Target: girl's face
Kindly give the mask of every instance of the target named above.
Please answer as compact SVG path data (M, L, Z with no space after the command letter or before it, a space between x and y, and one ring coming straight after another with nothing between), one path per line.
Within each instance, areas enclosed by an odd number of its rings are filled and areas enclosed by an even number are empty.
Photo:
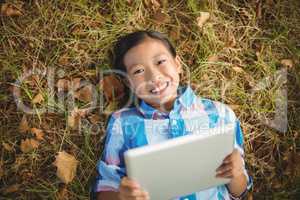
M154 107L162 111L170 110L177 95L177 90L179 83L179 73L181 73L181 66L178 55L175 59L162 42L158 40L147 38L143 42L132 48L126 53L124 57L124 61L130 81L130 87L138 97Z

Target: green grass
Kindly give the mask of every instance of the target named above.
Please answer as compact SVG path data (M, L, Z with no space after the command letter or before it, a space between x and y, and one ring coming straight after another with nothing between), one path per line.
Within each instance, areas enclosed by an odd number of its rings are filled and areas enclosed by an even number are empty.
M184 63L185 70L190 72L190 79L194 84L199 95L229 104L240 119L244 132L247 166L254 179L253 198L258 199L296 199L299 195L299 141L300 119L299 112L300 70L299 66L300 54L300 2L296 0L274 1L270 6L266 0L262 4L262 14L260 18L256 17L257 10L255 1L222 0L200 1L193 0L183 1L160 1L160 7L155 7L150 0L138 1L88 1L84 0L70 1L35 1L29 1L22 6L23 16L15 17L0 16L0 141L11 145L13 150L9 151L1 147L0 169L0 193L4 192L10 185L21 184L17 191L4 194L3 199L59 199L59 193L64 187L56 176L56 169L52 164L58 151L64 150L76 156L79 163L75 179L66 187L67 191L63 198L70 199L88 199L90 185L95 175L95 165L101 154L104 134L103 128L98 135L87 127L80 130L71 130L67 125L68 108L67 101L57 102L57 89L50 95L46 78L41 76L37 85L23 83L21 89L21 97L28 107L32 99L40 90L46 100L40 105L34 105L38 115L27 115L30 127L36 127L44 130L46 138L35 152L25 154L20 151L20 140L32 136L18 132L18 127L24 112L17 109L10 88L23 73L31 69L47 70L51 69L55 72L54 85L59 78L81 78L95 84L98 82L98 72L110 67L110 63L108 53L117 37L139 29L153 29L165 33L175 45ZM288 132L282 133L266 125L261 118L273 119L276 108L276 92L286 84L288 95ZM286 83L276 81L277 71L286 67L279 63L283 59L293 59L294 66L288 69L288 78ZM202 11L210 12L210 18L201 30L198 26L196 19ZM101 124L105 124L107 116L100 113L98 107L91 112L101 116ZM54 109L55 113L42 113L37 110L42 107ZM266 82L267 86L257 91L253 90L257 85ZM157 10L162 10L166 14L157 19ZM209 56L219 56L217 61L208 61ZM86 106L83 102L76 102L79 108ZM107 110L115 105L105 104ZM21 1L10 1L17 4Z

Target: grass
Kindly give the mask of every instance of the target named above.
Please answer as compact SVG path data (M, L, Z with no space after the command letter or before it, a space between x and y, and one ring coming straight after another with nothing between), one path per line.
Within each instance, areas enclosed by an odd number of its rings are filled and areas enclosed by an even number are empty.
M185 69L190 72L190 79L199 95L229 104L240 119L244 133L247 166L254 179L254 187L248 199L297 199L300 194L299 136L300 124L299 107L300 71L299 67L300 49L300 3L296 0L279 1L281 0L265 1L259 6L253 1L222 0L200 1L193 0L183 1L159 1L159 8L151 0L137 1L88 1L84 0L68 1L51 1L36 1L10 1L14 4L22 6L23 15L18 17L1 16L0 41L0 131L1 143L8 143L12 150L1 148L0 167L0 187L1 199L88 199L90 185L95 175L95 165L101 154L105 134L102 127L101 132L95 135L95 130L86 127L79 131L72 130L67 126L68 102L66 98L58 102L57 89L49 90L46 77L41 76L38 83L34 84L30 81L23 83L20 89L23 102L30 107L32 98L40 91L47 101L34 105L37 115L27 115L30 127L42 128L46 135L39 148L29 153L21 153L20 148L21 140L33 135L19 133L18 127L24 113L16 107L12 94L11 87L19 77L29 70L54 70L53 80L55 84L59 78L81 78L94 84L98 83L98 73L110 66L108 54L112 44L118 36L139 29L154 29L166 33L176 47L184 63ZM56 176L56 169L52 164L59 150L64 150L74 155L79 162L76 178L67 186L63 185ZM265 124L264 119L275 119L277 92L283 87L287 87L288 113L288 127L286 132L281 132ZM197 25L197 18L203 10L210 13L210 18L201 30ZM98 105L92 112L102 117L99 123L103 128L108 116L102 114ZM278 81L278 70L287 69L287 82ZM293 59L293 67L286 67L280 63L282 59ZM55 109L53 113L39 111L41 107ZM209 61L210 56L218 56L217 60ZM84 107L85 103L77 102L75 106ZM105 103L106 110L115 106ZM258 85L264 86L257 90Z

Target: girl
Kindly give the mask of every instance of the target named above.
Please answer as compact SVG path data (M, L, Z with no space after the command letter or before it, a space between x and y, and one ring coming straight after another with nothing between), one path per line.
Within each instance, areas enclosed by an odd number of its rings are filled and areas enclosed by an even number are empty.
M108 123L105 147L102 158L98 163L97 169L99 173L95 187L97 194L97 199L106 200L140 200L149 199L149 194L140 187L138 183L126 177L126 168L123 155L126 150L137 147L156 143L188 134L193 134L193 127L202 128L212 128L223 125L227 123L236 123L235 150L223 160L222 164L216 171L216 176L231 178L230 183L223 185L196 192L190 195L174 198L178 200L196 200L209 199L213 200L222 199L240 199L250 189L252 182L245 169L243 157L243 137L239 122L232 110L224 104L206 99L202 98L196 96L192 89L188 86L183 87L179 85L182 68L179 57L176 54L175 48L171 44L167 38L160 33L153 31L137 31L120 38L117 42L114 48L114 54L113 65L114 69L120 70L126 74L128 78L130 89L139 100L138 104L129 108L125 108L113 113ZM159 129L152 128L159 125Z

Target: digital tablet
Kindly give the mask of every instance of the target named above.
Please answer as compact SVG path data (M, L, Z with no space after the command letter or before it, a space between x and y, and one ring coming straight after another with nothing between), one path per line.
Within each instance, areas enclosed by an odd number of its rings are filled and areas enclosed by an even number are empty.
M157 200L166 200L186 195L215 186L228 183L230 179L224 178L215 178L216 170L221 164L224 158L233 151L234 145L235 129L233 125L228 125L217 128L204 130L199 130L194 133L162 142L157 144L149 145L128 150L124 154L125 163L128 177L138 182L144 190L149 191L150 199Z

